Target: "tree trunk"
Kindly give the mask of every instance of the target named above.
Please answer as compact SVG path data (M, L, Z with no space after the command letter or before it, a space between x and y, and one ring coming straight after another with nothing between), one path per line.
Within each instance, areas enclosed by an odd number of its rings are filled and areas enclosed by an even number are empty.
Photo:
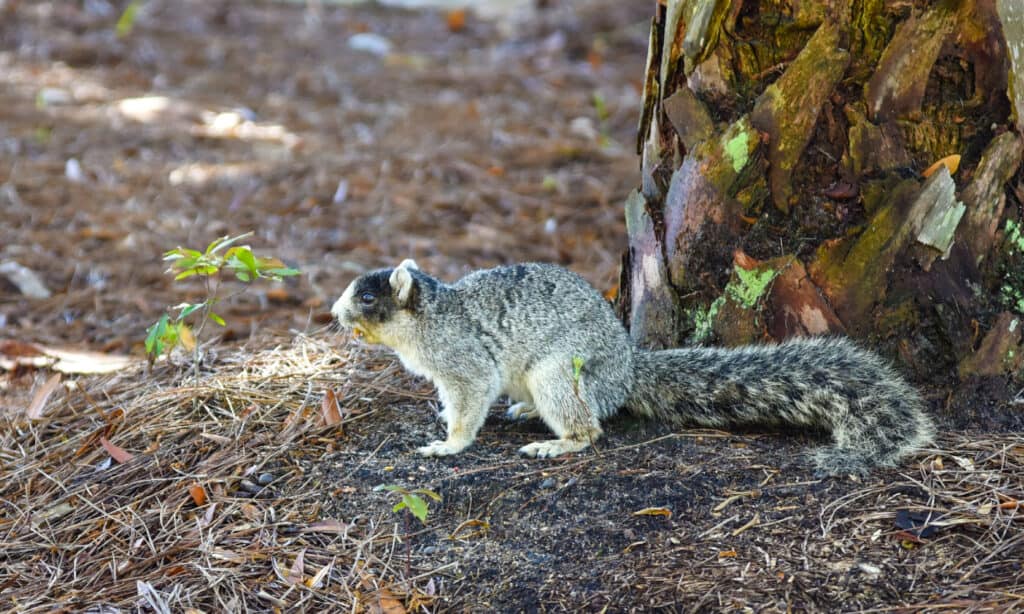
M1018 0L956 0L900 2L885 0L662 0L652 24L638 142L642 173L641 185L625 204L630 247L624 258L619 308L635 339L645 346L667 346L710 340L732 345L803 334L850 333L895 356L921 381L944 385L957 380L1000 377L1004 394L1022 377L1020 344L1024 310L1024 232L1021 222L1024 109L1024 5Z

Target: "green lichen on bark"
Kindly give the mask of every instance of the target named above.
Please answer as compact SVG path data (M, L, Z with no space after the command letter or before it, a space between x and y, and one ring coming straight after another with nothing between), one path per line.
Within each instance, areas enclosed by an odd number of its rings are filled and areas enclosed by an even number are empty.
M780 79L768 87L758 100L751 114L751 124L769 135L770 185L774 204L780 211L788 212L793 189L791 174L810 139L821 108L846 70L850 59L849 53L840 48L840 31L836 24L823 23Z
M866 330L870 325L866 318L872 306L884 297L888 272L900 251L905 248L910 238L912 229L907 222L907 205L920 189L915 180L905 180L895 187L887 201L872 218L862 233L858 237L823 243L809 269L811 277L830 299L844 323L855 330Z

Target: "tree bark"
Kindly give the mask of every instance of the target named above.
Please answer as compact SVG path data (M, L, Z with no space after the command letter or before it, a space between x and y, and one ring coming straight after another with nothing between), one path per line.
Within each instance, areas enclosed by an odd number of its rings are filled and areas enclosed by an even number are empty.
M951 0L904 2L877 0L661 0L652 23L638 141L642 172L641 185L628 201L629 251L624 255L619 308L635 339L646 346L668 346L709 340L735 345L801 334L851 333L898 357L923 380L1001 376L1022 379L1020 326L1024 326L1024 233L1021 218L1024 111L1024 5L1017 0Z

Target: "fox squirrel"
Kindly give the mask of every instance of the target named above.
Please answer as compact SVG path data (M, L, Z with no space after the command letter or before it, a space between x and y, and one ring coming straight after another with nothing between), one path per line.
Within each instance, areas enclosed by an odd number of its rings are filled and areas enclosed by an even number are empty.
M580 276L556 265L529 263L476 271L449 285L422 272L408 258L395 268L369 272L355 279L330 309L339 323L370 342L391 347L408 370L431 380L437 387L448 437L417 449L421 455L442 456L457 454L471 444L485 420L490 405L503 393L516 402L507 412L510 419L540 418L559 438L527 444L519 450L527 456L552 457L584 449L602 434L600 423L624 406L632 413L668 423L721 427L732 425L795 425L829 432L835 442L811 453L815 467L824 474L864 473L873 466L891 466L932 439L934 427L917 392L879 358L843 338L797 338L779 344L724 348L697 347L652 351L636 348L608 302Z

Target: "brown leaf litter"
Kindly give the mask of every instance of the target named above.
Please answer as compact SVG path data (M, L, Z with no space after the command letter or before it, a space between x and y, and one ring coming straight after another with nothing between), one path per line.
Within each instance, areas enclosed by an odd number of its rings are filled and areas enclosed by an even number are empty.
M814 439L781 434L747 435L707 431L660 434L624 418L612 421L598 451L547 461L517 458L513 449L544 428L491 418L474 447L453 459L422 459L413 450L440 430L428 406L429 387L407 376L392 359L353 342L301 335L265 351L226 351L193 382L190 365L165 364L147 374L141 365L116 375L83 377L34 422L18 411L3 413L0 537L5 561L0 577L0 597L20 612L105 606L127 610L155 600L203 611L264 611L269 608L362 611L476 609L642 609L871 610L896 606L922 611L1001 611L1023 606L1021 555L1024 544L1024 442L1019 435L981 436L950 435L908 465L859 480L813 478L798 456ZM394 500L372 488L384 482L437 490L445 501L431 504L425 529L390 511ZM324 391L332 392L341 423L323 424ZM921 525L902 530L893 523L903 509ZM128 454L111 464L114 449Z

